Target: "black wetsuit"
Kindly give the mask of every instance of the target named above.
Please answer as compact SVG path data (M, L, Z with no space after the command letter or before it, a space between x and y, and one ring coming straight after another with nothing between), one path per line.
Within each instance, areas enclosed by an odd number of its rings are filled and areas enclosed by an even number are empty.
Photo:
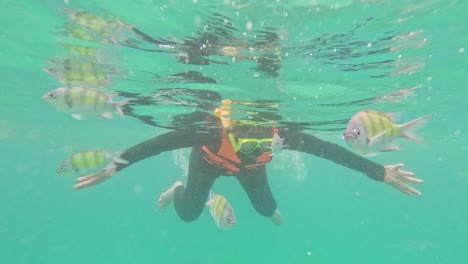
M222 136L222 129L212 129L211 131L198 133L190 130L176 130L160 135L136 145L126 150L121 157L129 162L129 164L119 164L117 170L121 170L129 165L152 156L158 155L162 152L191 147L188 175L186 186L180 186L175 189L174 202L177 213L183 221L192 221L198 218L202 212L209 194L209 191L217 177L225 174L225 170L216 165L210 164L204 159L202 146L206 146L210 151L215 152L220 148ZM383 181L385 170L383 166L357 155L338 145L325 141L306 133L290 129L279 128L279 136L284 139L285 149L298 151L315 155L329 160L346 167L360 172L377 181ZM265 164L251 169L243 169L230 175L236 177L244 189L257 212L266 217L271 217L277 209L276 202L271 192L267 178Z

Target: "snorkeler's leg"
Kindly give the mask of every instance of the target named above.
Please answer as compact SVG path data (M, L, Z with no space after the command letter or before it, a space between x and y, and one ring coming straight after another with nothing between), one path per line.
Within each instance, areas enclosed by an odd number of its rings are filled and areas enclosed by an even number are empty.
M181 219L187 222L196 220L202 212L204 208L211 188L214 182L219 175L218 169L207 163L203 158L201 154L198 150L192 150L190 157L188 175L186 187L181 185L176 187L174 191L174 203L176 211Z
M280 224L282 219L280 214L277 209L277 205L270 188L268 183L265 166L259 166L259 167L249 170L245 173L236 177L246 192L252 204L258 213L266 217L270 217L275 224Z

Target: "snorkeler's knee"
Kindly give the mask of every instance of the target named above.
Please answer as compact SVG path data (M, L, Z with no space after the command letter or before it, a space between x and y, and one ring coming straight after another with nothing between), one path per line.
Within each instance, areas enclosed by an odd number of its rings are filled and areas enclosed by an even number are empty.
M253 205L256 211L261 215L265 217L272 217L275 213L277 209L277 207L276 202L274 202L268 205L255 203Z
M204 206L203 202L201 205L196 205L192 203L185 201L178 201L176 200L174 205L179 218L185 222L191 222L196 220L200 216L203 211Z
M201 215L198 213L184 213L177 211L179 218L185 222L192 222L196 220Z

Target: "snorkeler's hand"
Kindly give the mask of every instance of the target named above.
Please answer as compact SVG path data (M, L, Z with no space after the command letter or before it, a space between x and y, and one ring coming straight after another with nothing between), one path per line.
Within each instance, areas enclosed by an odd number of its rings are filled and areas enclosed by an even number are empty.
M421 192L409 186L407 183L414 183L419 184L423 182L422 180L417 178L413 177L414 173L400 170L400 168L404 166L404 164L397 164L395 165L389 165L385 166L385 171L384 182L399 190L400 191L409 195L421 195Z
M80 177L76 180L80 183L74 185L74 189L76 190L87 187L90 187L100 183L108 179L116 172L116 168L110 168L112 169L103 170L97 173L81 177Z

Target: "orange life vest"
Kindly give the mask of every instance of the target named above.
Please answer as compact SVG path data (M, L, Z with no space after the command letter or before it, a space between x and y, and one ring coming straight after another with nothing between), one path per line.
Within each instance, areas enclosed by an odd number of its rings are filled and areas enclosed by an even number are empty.
M226 174L230 175L243 169L251 169L265 164L271 161L273 157L269 152L265 152L260 155L257 159L256 163L247 165L243 165L239 159L230 140L226 129L223 129L222 141L219 150L215 153L212 152L205 146L202 147L203 151L205 152L203 156L206 161L211 164L215 164L221 168L226 169ZM273 132L277 133L278 129L273 127Z

